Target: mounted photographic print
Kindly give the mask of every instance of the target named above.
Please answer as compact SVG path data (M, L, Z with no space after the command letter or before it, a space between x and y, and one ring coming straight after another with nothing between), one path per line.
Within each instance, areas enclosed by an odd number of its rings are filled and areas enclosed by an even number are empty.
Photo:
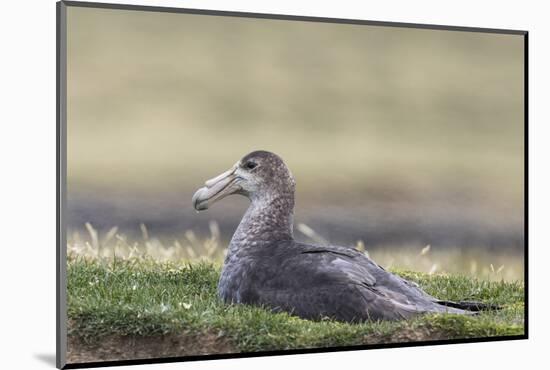
M306 17L60 1L58 7L58 257L57 366L62 368L289 354L527 338L527 237L526 233L527 165L527 32Z

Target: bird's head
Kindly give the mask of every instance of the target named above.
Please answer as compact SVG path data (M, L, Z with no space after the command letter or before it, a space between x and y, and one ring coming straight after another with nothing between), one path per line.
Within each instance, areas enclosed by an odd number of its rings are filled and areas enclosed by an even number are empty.
M205 186L197 190L193 196L192 201L194 208L198 211L206 210L215 202L223 198L232 194L238 194L246 196L253 201L266 198L280 196L293 196L295 187L295 182L291 173L281 158L275 154L267 151L255 151L246 155L228 170L217 176L205 182Z

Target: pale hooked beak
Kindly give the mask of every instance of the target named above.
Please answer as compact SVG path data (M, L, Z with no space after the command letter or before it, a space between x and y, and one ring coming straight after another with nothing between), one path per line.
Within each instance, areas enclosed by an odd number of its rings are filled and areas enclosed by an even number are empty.
M238 183L240 178L235 173L239 164L235 164L232 168L216 177L205 182L205 187L198 189L192 197L192 201L194 208L198 211L206 210L213 203L227 196L238 192L241 188Z

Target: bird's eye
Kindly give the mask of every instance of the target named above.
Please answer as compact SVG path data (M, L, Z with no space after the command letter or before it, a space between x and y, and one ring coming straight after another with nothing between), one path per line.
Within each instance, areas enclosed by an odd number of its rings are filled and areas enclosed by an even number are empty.
M251 170L258 166L257 165L255 162L249 161L247 162L246 162L244 166L245 168Z

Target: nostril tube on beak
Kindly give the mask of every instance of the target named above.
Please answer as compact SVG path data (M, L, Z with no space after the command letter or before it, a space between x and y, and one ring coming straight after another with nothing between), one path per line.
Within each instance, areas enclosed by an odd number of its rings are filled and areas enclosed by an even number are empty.
M208 188L210 188L221 180L228 177L234 173L237 167L237 165L234 165L232 168L213 178L205 182L205 186Z
M196 191L192 198L193 207L198 211L202 211L208 209L210 205L223 198L229 195L234 194L240 190L239 177L235 175L237 169L237 165L234 165L231 169L205 182L205 186Z

